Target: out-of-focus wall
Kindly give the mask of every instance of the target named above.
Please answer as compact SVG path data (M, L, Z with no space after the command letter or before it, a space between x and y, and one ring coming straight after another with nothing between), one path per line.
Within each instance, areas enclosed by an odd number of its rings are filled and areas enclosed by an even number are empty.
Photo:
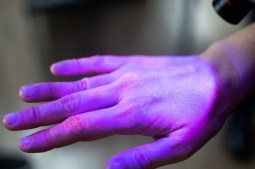
M165 55L190 54L202 52L209 44L238 30L241 26L231 26L224 22L216 15L211 7L211 2L202 0L149 0L143 5L138 6L104 7L82 10L71 10L45 12L33 14L28 12L23 0L0 0L0 89L0 111L1 115L8 112L17 110L29 106L19 101L17 96L19 87L24 84L44 81L53 78L49 73L48 67L51 62L66 58L85 56L96 54L114 54L125 55L134 54ZM33 165L35 169L76 169L85 168L94 169L103 168L105 162L110 156L127 148L145 143L152 139L135 136L116 136L93 142L77 144L45 153L37 154L26 154L19 151L16 145L18 137L32 132L33 131L17 132L10 132L0 127L0 153L15 153L25 156ZM191 169L217 168L222 169L254 169L254 163L242 165L232 161L226 154L221 144L221 133L190 159L185 162L162 168Z
M1 0L0 3L0 68L1 72L0 77L0 111L1 115L10 111L14 111L25 105L17 99L17 95L18 89L21 85L29 82L33 82L41 80L40 75L40 70L37 56L36 47L34 43L33 36L33 29L29 22L29 17L26 13L23 7L23 1L15 0L9 1ZM0 137L0 151L11 150L16 151L17 148L14 143L16 143L16 136L19 133L11 133L0 127L1 134Z

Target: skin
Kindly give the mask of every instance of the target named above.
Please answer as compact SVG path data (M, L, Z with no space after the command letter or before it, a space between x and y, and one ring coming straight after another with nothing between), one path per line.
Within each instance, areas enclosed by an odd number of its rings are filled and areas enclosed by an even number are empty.
M231 110L248 95L254 91L255 81L254 75L255 71L255 24L238 33L213 44L202 54L195 56L181 56L177 57L163 56L154 57L142 56L123 57L109 56L96 56L88 58L65 60L52 65L51 71L54 75L65 76L84 75L85 78L75 82L49 82L22 86L20 90L20 98L27 102L36 102L49 101L39 105L26 108L6 115L3 119L3 123L6 128L12 131L30 129L42 126L55 125L20 139L19 146L22 151L31 153L47 151L82 141L98 140L113 135L143 135L155 138L153 142L126 150L112 157L106 164L106 169L151 169L185 160L198 150L220 130ZM95 76L85 77L92 74Z

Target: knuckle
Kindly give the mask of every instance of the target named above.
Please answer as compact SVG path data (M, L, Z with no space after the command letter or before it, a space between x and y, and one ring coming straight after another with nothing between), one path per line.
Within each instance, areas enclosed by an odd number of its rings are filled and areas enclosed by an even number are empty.
M124 73L118 80L117 78L117 82L118 86L121 86L119 87L123 89L127 89L131 88L136 85L139 81L139 74L136 72L127 72L129 73Z
M127 104L122 104L122 106L119 114L118 115L120 119L123 119L123 125L121 129L120 127L120 132L124 132L130 134L134 134L141 133L143 130L143 123L140 122L139 116L136 109L137 109L135 105L131 103Z
M88 78L85 78L76 82L74 82L75 90L76 92L86 90L88 87Z
M73 59L74 64L78 69L82 69L81 62L80 64L80 59Z
M120 107L120 111L117 118L119 119L123 119L124 125L121 126L123 127L119 130L129 131L132 127L130 124L130 122L133 122L132 118L130 121L130 115L131 113L130 106L126 104L125 104Z
M60 99L60 103L63 108L63 110L67 113L74 113L76 112L80 105L80 97L77 93L76 95L71 95L64 97Z
M48 130L46 129L42 131L43 143L44 141L45 145L50 145L51 141L51 133L49 129Z
M40 121L41 119L41 115L40 108L37 106L33 106L29 108L29 113L31 116L33 120Z
M79 140L81 140L82 137L85 129L86 129L86 124L77 116L72 116L70 117L65 121L66 125L67 133L71 134L73 137Z
M54 85L51 83L46 83L47 87L47 92L51 93L55 93L56 92L56 88L55 85Z
M133 71L126 73L122 76L124 78L122 79L131 80L135 80L139 78L139 74L136 72L131 72Z
M91 57L91 60L90 60L93 65L100 65L104 64L105 60L105 57L102 57L98 55Z
M152 163L151 160L138 150L136 149L132 151L132 155L134 160L134 164L136 169L147 169L151 168Z

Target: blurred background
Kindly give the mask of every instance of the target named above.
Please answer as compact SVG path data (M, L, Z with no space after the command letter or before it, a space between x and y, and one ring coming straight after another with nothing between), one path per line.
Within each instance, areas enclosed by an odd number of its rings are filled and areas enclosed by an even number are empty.
M47 81L70 80L74 79L57 78L50 75L49 68L51 63L64 59L76 57L86 57L97 54L130 55L138 54L147 55L186 55L197 54L205 50L210 44L239 30L249 22L251 16L247 17L239 26L232 26L222 20L213 10L210 0L0 0L0 103L0 115L29 106L18 99L18 93L19 87L25 84ZM79 143L63 148L40 154L26 154L18 150L17 143L19 137L33 132L33 130L18 132L9 132L0 125L0 169L9 169L5 164L7 160L16 159L17 168L36 169L80 169L84 168L93 169L104 168L105 162L113 155L128 148L148 142L151 138L136 136L116 136L93 142ZM198 152L189 159L183 162L161 168L167 169L255 169L255 158L234 158L229 149L228 136L228 127L226 127ZM11 160L9 163L15 164Z

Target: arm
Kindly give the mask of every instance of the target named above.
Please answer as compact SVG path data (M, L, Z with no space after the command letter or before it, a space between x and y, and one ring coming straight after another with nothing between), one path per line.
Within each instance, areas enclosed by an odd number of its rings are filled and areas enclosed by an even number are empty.
M255 80L254 76L255 70L255 24L253 24L239 32L222 40L217 42L209 47L200 57L210 64L214 71L219 83L219 89L223 96L222 101L231 109L235 106L242 100L250 94L254 92L255 86ZM227 116L229 111L225 111Z
M255 37L253 25L232 36L214 44L207 50L199 56L179 57L150 57L142 56L126 57L104 56L63 61L53 65L51 69L52 73L56 75L68 76L81 74L85 75L93 73L97 75L74 82L41 83L23 86L19 94L24 101L31 102L50 101L40 105L31 107L6 115L3 120L5 127L11 130L21 130L55 124L55 126L39 131L20 140L19 145L20 149L26 152L42 152L74 143L80 141L86 141L95 140L117 134L122 135L143 135L155 138L151 143L129 149L114 156L107 162L107 169L116 169L123 168L127 169L154 168L184 160L193 154L216 134L223 125L226 118L232 109L245 97L252 92L255 85L253 75L255 71L254 43Z

